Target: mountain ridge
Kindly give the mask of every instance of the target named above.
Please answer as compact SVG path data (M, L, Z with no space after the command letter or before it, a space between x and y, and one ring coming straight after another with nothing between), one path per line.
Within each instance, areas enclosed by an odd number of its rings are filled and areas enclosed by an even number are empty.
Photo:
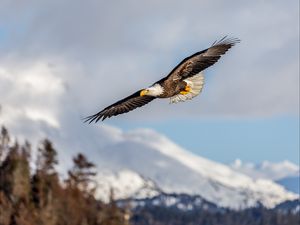
M163 135L150 129L138 129L130 131L124 131L116 127L103 124L101 127L92 126L85 130L85 135L80 135L76 129L71 129L67 127L47 131L47 135L40 133L54 141L57 149L68 149L60 152L60 159L64 162L60 169L61 174L70 167L67 160L77 152L85 151L86 156L92 160L97 166L98 173L100 174L104 171L109 171L112 173L121 173L123 177L127 177L125 180L112 178L116 186L120 189L114 192L115 196L122 198L128 197L132 194L140 193L141 198L145 192L150 196L154 195L160 190L165 193L185 193L191 195L200 195L208 201L223 207L227 207L235 209L245 208L254 206L259 202L270 208L283 201L296 199L298 195L292 193L287 191L281 186L269 180L260 179L255 180L239 172L235 171L227 165L203 158L190 152L179 146ZM134 181L129 193L125 191L130 180ZM41 139L32 131L35 135L33 140ZM67 130L72 130L72 132L64 132ZM97 181L101 181L100 177Z
M287 191L281 186L269 180L261 179L254 180L246 175L235 171L223 164L212 161L193 154L180 147L164 136L154 131L147 129L139 129L127 132L119 131L112 135L116 141L112 142L105 147L97 150L97 155L93 155L93 159L99 159L99 171L104 170L110 170L115 173L125 170L133 171L152 181L165 193L184 193L192 195L198 194L207 200L220 206L238 209L253 206L260 202L267 207L273 207L277 204L286 200L296 199L297 195ZM123 186L121 181L120 186Z

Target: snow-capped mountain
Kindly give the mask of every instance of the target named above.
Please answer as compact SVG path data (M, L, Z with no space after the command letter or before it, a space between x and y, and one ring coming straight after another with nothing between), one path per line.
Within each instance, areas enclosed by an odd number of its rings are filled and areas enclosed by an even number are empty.
M64 151L59 151L61 166L60 170L62 173L72 166L70 159L73 155L79 152L84 152L97 166L100 175L101 177L102 171L111 171L107 178L99 177L98 182L107 181L108 185L103 185L105 193L109 193L110 185L114 190L115 197L126 198L133 194L142 197L153 196L158 189L165 193L184 193L192 195L200 195L208 201L223 207L228 207L237 209L241 208L254 206L259 202L268 207L272 207L283 201L295 199L298 195L286 190L281 186L269 180L263 179L254 179L233 169L226 165L209 160L194 154L182 148L161 134L149 129L138 129L126 132L115 127L102 124L99 126L86 126L82 124L80 130L74 129L73 124L61 124L60 128L49 128L45 129L45 125L35 123L34 127L28 122L28 126L32 130L27 129L26 135L30 134L34 137L29 137L30 140L36 140L47 137L53 140L57 149L61 149ZM22 129L17 136L26 137ZM46 130L46 134L42 132L37 133L36 130L41 131ZM101 192L97 194L101 197Z
M154 182L149 179L143 177L139 174L133 171L127 170L121 170L117 172L113 172L109 170L104 170L98 172L97 179L99 188L98 188L96 193L96 197L108 203L112 191L115 199L124 199L129 197L129 196L137 199L144 198L148 198L156 196L161 192L159 188Z
M156 206L176 209L182 211L187 211L196 210L200 211L203 210L213 212L220 212L224 211L224 208L219 207L215 204L207 201L201 196L195 196L184 194L170 194L162 193L150 198L139 199L133 198L122 200L117 201L118 205L122 207L126 207L129 202L132 209L136 210L140 208L151 207L156 207Z
M148 183L152 188L155 183L164 193L183 193L202 196L207 200L220 206L235 208L242 208L256 205L258 201L268 207L272 207L283 201L296 198L298 196L287 191L281 186L269 180L261 179L254 180L248 176L238 172L227 166L198 156L183 149L162 135L151 130L141 129L127 132L111 127L104 127L98 130L97 139L91 139L93 144L92 148L94 149L90 157L97 163L99 171L105 170L109 170L115 173L124 174L123 171L135 171L132 174L125 172L126 175L118 175L113 178L110 176L109 180L119 189L114 191L115 196L129 197L130 193L136 193L140 186L144 186L144 182L140 181L137 174L141 174L141 176L152 181ZM131 176L138 178L138 179L132 178L135 182L130 182ZM81 140L78 144L85 143L85 140Z

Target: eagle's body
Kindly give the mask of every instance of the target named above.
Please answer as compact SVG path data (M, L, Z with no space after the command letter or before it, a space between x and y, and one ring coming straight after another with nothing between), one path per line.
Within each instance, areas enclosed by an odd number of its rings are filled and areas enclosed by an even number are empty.
M170 98L170 103L177 103L177 102L189 100L198 95L202 90L204 83L204 79L203 70L216 63L221 56L226 53L226 51L240 41L234 38L228 39L225 37L219 41L214 43L211 47L202 51L196 53L186 58L180 63L164 78L156 82L148 88L140 90L133 94L119 101L97 113L91 116L87 117L85 121L90 123L94 121L97 122L101 119L103 120L112 116L128 112L138 107L140 107L148 103L156 98Z
M170 98L173 96L178 94L182 91L184 91L186 86L187 86L187 82L186 82L182 80L173 81L169 79L167 79L163 81L158 83L163 89L164 90L163 93L156 97L163 98Z

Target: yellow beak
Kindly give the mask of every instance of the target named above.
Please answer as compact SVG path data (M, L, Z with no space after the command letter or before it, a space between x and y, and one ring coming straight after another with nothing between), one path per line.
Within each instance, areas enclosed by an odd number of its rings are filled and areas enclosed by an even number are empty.
M145 89L140 92L140 96L145 96L148 92L149 91Z

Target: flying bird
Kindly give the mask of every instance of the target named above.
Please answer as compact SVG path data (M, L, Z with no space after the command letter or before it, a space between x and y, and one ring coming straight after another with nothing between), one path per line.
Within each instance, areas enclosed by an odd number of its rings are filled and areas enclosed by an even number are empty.
M128 112L145 105L157 98L169 98L171 103L183 102L191 99L198 95L202 90L204 83L204 76L203 71L217 62L231 47L240 42L240 40L236 38L229 38L225 37L220 40L213 43L212 46L204 50L197 52L181 61L168 75L147 88L139 90L133 94L105 108L101 111L85 118L85 122L97 122L101 119L104 120L107 118Z

